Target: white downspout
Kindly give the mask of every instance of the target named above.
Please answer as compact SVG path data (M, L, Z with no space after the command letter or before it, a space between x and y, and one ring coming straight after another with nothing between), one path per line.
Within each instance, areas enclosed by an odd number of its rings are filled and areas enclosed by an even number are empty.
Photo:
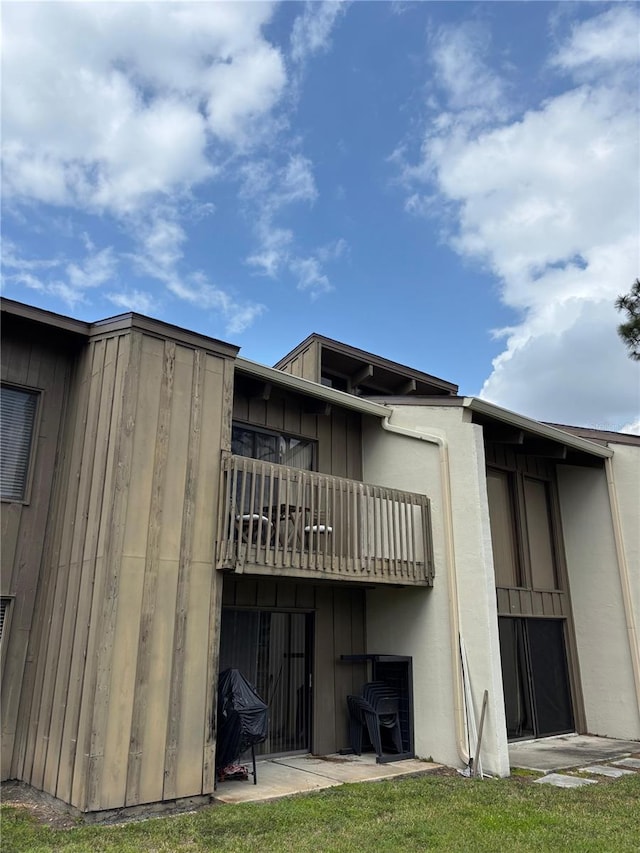
M444 521L445 554L449 589L450 621L454 695L454 711L457 751L465 765L470 765L470 757L466 743L466 739L462 668L460 654L460 631L459 604L454 544L449 455L447 441L441 436L420 430L401 427L390 423L392 412L381 421L383 429L392 433L437 445L439 450L442 496L442 509Z
M605 460L605 468L613 526L614 539L627 630L636 695L637 707L640 714L640 647L636 630L632 600L628 566L623 545L622 529L613 472L613 465L612 458L608 456Z

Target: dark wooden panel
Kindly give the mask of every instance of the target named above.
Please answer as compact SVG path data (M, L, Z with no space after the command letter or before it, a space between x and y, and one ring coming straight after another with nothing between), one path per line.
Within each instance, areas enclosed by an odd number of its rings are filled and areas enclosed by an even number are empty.
M30 326L10 321L3 325L1 368L3 380L43 390L39 400L30 469L31 484L27 491L28 503L1 503L3 541L2 560L3 593L16 595L10 629L4 640L5 648L2 696L2 778L10 776L24 778L32 771L33 751L26 757L29 744L29 724L35 686L37 650L42 634L47 632L50 623L47 617L33 626L34 609L38 606L38 589L49 595L49 575L44 569L47 537L52 525L52 494L59 479L56 475L56 456L59 451L59 439L68 393L73 351L66 338L55 333L36 335ZM43 767L46 750L46 741L39 757L39 766ZM50 701L43 711L46 721L51 715ZM35 705L39 709L39 696Z
M334 751L336 742L335 723L335 686L334 682L335 660L333 613L333 590L329 587L322 586L317 588L315 626L315 639L313 705L313 738L312 751L317 754L329 754Z
M257 603L257 589L258 583L253 579L247 578L237 585L235 595L235 605L239 607L254 607Z
M350 590L346 591L336 589L334 595L334 654L333 665L335 669L335 735L336 741L332 752L349 746L347 704L346 697L352 692L353 687L351 667L339 663L340 654L352 654L352 612Z
M276 582L271 580L267 580L259 579L257 586L257 598L256 602L258 607L261 607L266 609L275 607L277 602L276 587Z

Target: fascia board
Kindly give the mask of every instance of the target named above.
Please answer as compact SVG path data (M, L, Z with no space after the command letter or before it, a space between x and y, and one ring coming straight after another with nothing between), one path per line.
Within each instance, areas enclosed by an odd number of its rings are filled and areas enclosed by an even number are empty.
M520 428L544 438L563 444L571 448L602 458L608 458L614 455L612 450L607 447L529 418L475 397L463 397L462 405L472 411L495 419L503 423Z

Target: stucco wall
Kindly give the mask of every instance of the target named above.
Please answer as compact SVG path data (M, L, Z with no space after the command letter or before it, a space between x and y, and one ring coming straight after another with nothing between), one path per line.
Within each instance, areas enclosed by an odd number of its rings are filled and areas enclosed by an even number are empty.
M587 727L589 733L625 738L640 738L640 714L635 693L630 648L625 618L609 497L604 469L558 466L558 482L564 538ZM636 622L638 615L639 574L638 487L640 480L640 448L614 446L614 473L633 599Z
M439 447L436 445L383 431L378 421L365 425L363 441L363 469L365 481L425 493L431 498L436 578L433 589L373 590L367 594L367 639L369 652L413 655L414 679L415 739L416 754L452 765L462 765L456 744L451 627L451 602L454 595L447 564ZM490 693L482 746L483 770L505 776L509 771L502 686L482 435L480 428L467 422L467 414L458 408L403 406L395 408L391 423L407 428L437 433L446 439L449 446L454 547L461 632L467 649L476 720L479 714L484 688Z
M614 480L621 525L624 551L629 573L636 630L640 629L640 483L640 446L610 444L615 453L612 461Z

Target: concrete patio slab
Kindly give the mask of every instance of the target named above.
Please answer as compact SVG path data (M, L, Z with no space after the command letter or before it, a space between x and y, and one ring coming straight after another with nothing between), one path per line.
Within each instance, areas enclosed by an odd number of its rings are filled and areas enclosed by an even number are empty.
M580 768L580 772L584 772L604 776L610 778L619 778L625 775L633 775L633 771L614 767L607 765L594 765Z
M215 801L230 803L265 801L301 793L306 793L347 783L373 781L431 772L440 769L441 765L413 759L377 765L375 756L366 754L361 756L294 756L260 760L257 764L257 786L251 777L246 781L230 781L218 784L214 797Z
M339 781L302 771L269 760L257 762L257 784L254 786L252 776L246 781L230 781L219 783L214 794L214 800L227 803L234 803L270 800L298 793L305 793L330 787L341 784Z
M437 769L439 765L414 759L378 764L373 755L364 755L360 756L327 756L323 757L309 756L303 756L288 758L274 759L277 763L323 777L342 782L372 781L424 772L430 770Z
M615 764L620 766L632 768L635 770L640 770L640 759L636 758L623 758L614 762Z
M535 784L549 784L553 786L564 788L575 788L587 785L597 784L597 780L592 780L579 777L568 776L563 774L552 773L534 781Z
M610 761L640 752L640 742L620 740L583 735L571 734L523 742L514 742L509 745L510 766L545 772L576 767L589 763L603 761Z

